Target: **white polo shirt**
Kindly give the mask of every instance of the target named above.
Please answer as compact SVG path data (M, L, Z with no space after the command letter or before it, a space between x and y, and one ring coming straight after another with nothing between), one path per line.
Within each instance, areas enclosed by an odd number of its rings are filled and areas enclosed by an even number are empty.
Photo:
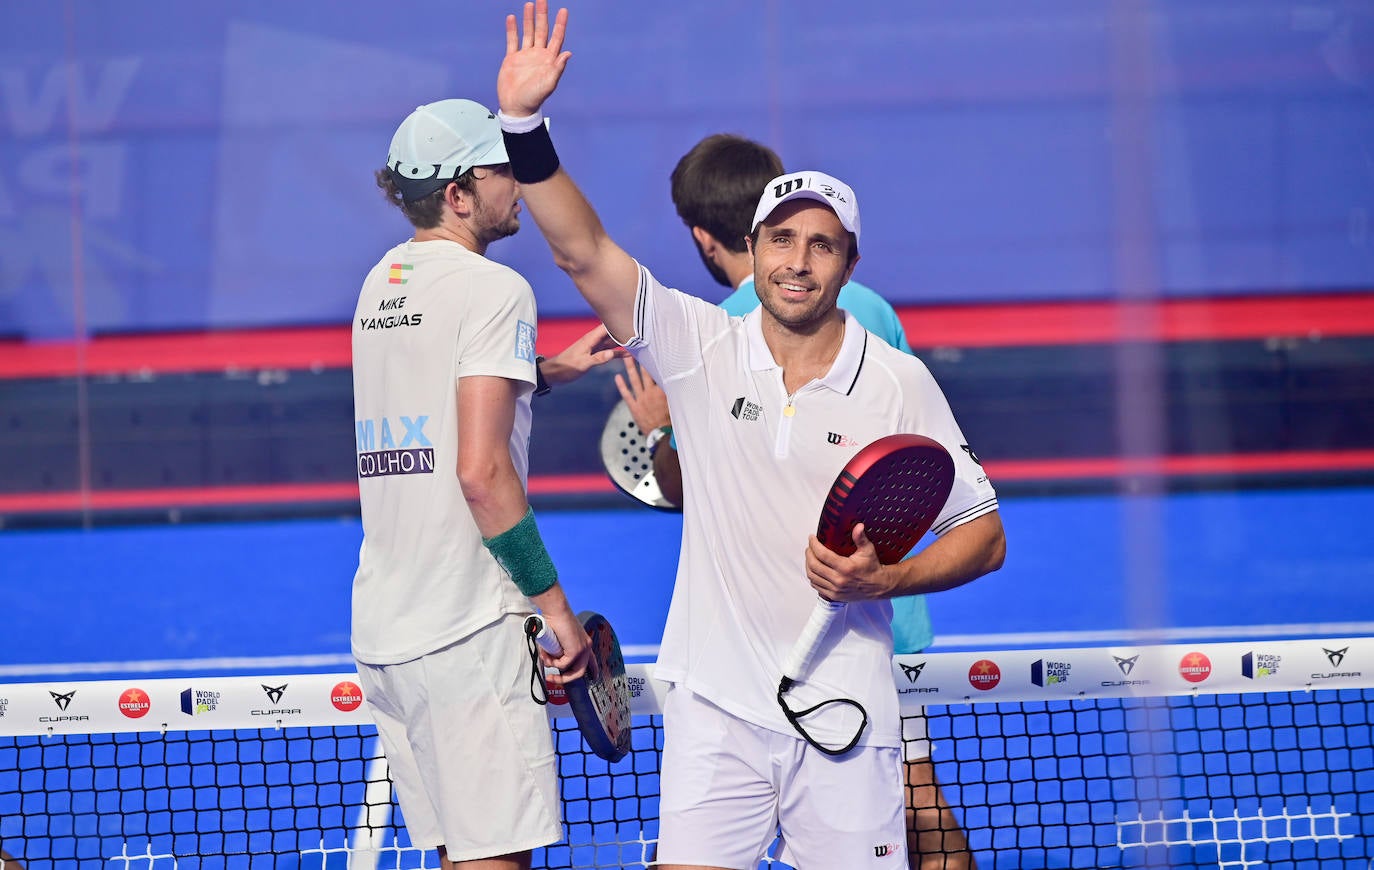
M828 374L787 395L781 372L762 337L760 308L739 319L698 298L662 286L641 265L634 338L627 343L658 378L667 395L683 465L685 513L681 559L654 676L685 686L737 717L782 733L795 733L775 701L782 664L811 613L817 597L806 578L804 557L809 535L815 533L824 499L841 468L863 447L880 437L896 433L917 433L938 440L955 460L956 477L949 500L932 529L938 534L997 509L996 493L967 445L939 387L923 363L869 334L846 312L843 344ZM897 698L891 674L891 607L886 600L850 604L839 617L809 675L786 696L794 711L829 698L848 697L862 702L872 720L860 744L900 747ZM854 716L832 706L805 721L809 732L825 744L843 744L853 733Z
M527 478L531 391L535 382L536 305L531 286L516 272L450 241L407 242L392 249L372 268L361 290L352 326L356 453L364 536L352 595L352 648L357 660L374 665L407 661L449 645L508 613L528 611L531 606L484 546L457 479L458 423L456 392L458 379L469 376L500 376L528 384L517 405L509 453L523 484Z

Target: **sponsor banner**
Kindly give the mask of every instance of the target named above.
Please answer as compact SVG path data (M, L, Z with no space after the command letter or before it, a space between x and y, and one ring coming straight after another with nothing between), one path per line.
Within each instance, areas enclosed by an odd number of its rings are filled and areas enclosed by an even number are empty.
M1374 638L1327 639L998 651L975 651L894 656L892 674L902 707L908 710L929 704L1028 701L1074 698L1104 698L1233 693L1302 691L1327 688L1374 688Z
M372 724L355 674L314 674L308 675L205 677L21 683L0 685L0 736L267 728Z
M365 725L373 724L356 674L327 674L205 678L143 679L0 684L0 736L99 733ZM651 678L652 664L626 664L632 712L645 715L661 713L668 686ZM551 718L572 717L569 706L547 706Z
M1042 701L1051 699L1096 698L1374 688L1374 637L1357 638L938 653L894 656L891 675L903 709L909 710L932 704ZM0 684L0 736L322 726L372 724L356 674L333 674L47 682ZM632 712L637 715L660 714L668 686L652 678L653 664L626 664ZM569 706L549 704L545 709L552 718L572 717Z

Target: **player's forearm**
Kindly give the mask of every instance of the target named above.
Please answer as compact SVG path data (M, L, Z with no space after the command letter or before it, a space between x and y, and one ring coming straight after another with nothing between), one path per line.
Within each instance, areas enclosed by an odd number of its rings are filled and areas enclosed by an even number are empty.
M529 508L526 495L513 466L507 456L496 455L490 459L475 457L459 463L458 478L464 497L479 531L484 538L493 537L515 526L525 515Z
M895 579L890 597L938 592L957 587L999 569L1005 559L1005 539L999 513L994 511L956 527L912 557L885 568Z

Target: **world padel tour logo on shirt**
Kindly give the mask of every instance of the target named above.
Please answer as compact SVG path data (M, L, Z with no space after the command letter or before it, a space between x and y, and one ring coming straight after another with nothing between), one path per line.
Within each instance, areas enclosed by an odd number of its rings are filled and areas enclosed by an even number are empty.
M149 697L146 692L138 688L128 688L121 694L118 703L119 712L129 718L140 718L147 714L151 706Z
M1257 679L1272 676L1278 672L1282 656L1275 654L1248 652L1241 657L1241 671L1243 676L1249 679Z
M429 419L427 415L406 416L400 415L394 418L384 417L378 420L364 419L355 421L358 475L360 479L389 475L428 474L434 472L434 447L424 430Z
M1000 668L992 660L982 659L975 662L969 670L968 679L973 688L983 691L987 691L997 686L1001 678Z
M355 710L362 704L363 698L361 689L356 683L349 681L343 681L336 684L331 691L330 696L331 702L335 708L343 712L350 712Z
M754 421L758 420L762 410L761 406L743 397L739 397L732 403L730 414L737 419L748 421Z
M1186 680L1193 683L1199 683L1204 681L1210 676L1212 669L1211 662L1205 654L1198 652L1189 652L1181 661L1179 667L1179 673Z
M514 354L516 359L523 360L535 364L536 327L532 324L522 321L517 321L515 348Z
M1072 668L1072 663L1061 661L1046 661L1042 659L1032 663L1031 670L1031 678L1034 685L1042 687L1049 685L1055 685L1067 682Z

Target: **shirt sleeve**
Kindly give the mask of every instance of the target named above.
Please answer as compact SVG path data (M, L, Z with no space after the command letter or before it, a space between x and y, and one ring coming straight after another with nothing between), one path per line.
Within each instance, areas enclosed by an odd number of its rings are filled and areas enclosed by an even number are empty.
M966 440L940 387L923 363L917 358L916 381L910 394L915 396L915 424L912 430L938 441L949 453L954 462L955 476L947 502L932 526L932 530L938 537L959 525L998 509L996 493L976 454Z
M640 265L640 283L635 306L634 336L624 344L649 368L651 374L662 384L696 370L701 366L704 348L729 329L729 315L719 307L699 298L661 285L646 268Z
M515 272L507 269L485 282L478 293L473 294L459 332L458 357L456 369L458 377L483 376L499 376L535 385L535 343L537 328L537 311L533 292L529 284Z

